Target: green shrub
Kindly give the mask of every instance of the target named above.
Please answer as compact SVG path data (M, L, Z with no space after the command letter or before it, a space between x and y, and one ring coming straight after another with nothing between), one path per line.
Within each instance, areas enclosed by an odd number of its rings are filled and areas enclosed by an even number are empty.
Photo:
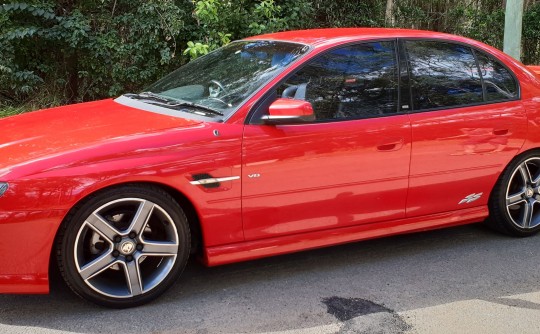
M503 0L438 0L434 1L412 0L347 0L337 1L315 0L237 0L231 1L211 0L28 0L0 5L0 109L22 107L22 110L97 99L119 95L125 92L137 91L186 62L232 41L252 35L278 31L304 28L365 26L372 27L390 26L433 30L459 34L483 41L498 48L502 48L504 24ZM531 64L540 64L540 1L528 1L523 24L523 62Z
M535 3L524 13L523 28L523 48L522 52L523 56L522 59L524 63L529 64L536 64L540 65L540 2Z
M190 10L192 2L167 0L130 1L124 0L86 0L75 3L70 1L36 1L32 3L13 3L0 6L0 24L3 28L0 35L0 96L14 104L27 102L29 98L47 99L44 93L54 95L53 99L64 103L88 100L117 95L125 91L136 90L186 61L181 54L195 24Z

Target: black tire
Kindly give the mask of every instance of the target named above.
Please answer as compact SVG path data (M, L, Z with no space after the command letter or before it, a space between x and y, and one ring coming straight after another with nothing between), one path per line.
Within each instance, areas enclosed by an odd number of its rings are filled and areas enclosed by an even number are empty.
M534 235L540 231L540 151L530 151L515 158L504 170L494 188L489 201L489 205L490 217L485 222L491 227L498 231L512 236L525 237Z
M156 298L167 290L181 274L188 260L190 248L190 231L186 216L177 202L166 192L156 187L144 185L127 185L102 191L90 196L72 210L62 225L57 237L56 250L59 271L69 287L79 296L98 305L115 308L125 308L137 306L147 303Z

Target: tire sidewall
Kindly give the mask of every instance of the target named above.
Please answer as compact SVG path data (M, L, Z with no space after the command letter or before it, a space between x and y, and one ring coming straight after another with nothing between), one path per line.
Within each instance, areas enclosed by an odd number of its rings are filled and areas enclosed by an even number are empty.
M71 216L65 222L65 232L60 244L58 256L59 265L64 267L63 275L69 286L80 296L99 305L116 308L132 307L144 304L158 297L173 284L181 274L189 257L190 243L190 232L186 217L182 209L167 193L144 187L126 186L120 188L112 189L101 192L90 198L76 208ZM77 270L74 251L78 232L85 221L96 209L112 201L124 198L138 198L152 201L166 211L174 222L178 235L179 248L175 262L166 278L155 287L149 291L137 296L125 298L116 298L103 295L94 290L84 282Z
M503 231L516 236L521 236L523 237L535 235L540 231L540 225L533 228L526 229L519 226L514 223L507 210L506 201L506 195L509 183L516 171L517 167L527 160L533 158L540 158L540 151L531 151L519 156L509 164L502 174L493 197L490 204L490 211L495 214L490 218L499 220L498 223L502 227Z

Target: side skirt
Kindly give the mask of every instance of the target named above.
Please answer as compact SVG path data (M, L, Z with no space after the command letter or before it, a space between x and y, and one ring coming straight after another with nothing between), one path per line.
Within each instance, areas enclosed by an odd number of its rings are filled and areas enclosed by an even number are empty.
M250 241L232 244L210 247L205 249L202 260L205 265L212 266L250 260L277 255L358 241L382 237L461 225L482 221L489 215L487 206L472 208L420 217L407 218L388 222L360 225L335 229L318 231Z

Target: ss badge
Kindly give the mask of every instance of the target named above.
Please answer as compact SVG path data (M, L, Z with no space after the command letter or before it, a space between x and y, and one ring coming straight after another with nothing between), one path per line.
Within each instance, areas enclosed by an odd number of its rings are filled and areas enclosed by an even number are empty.
M477 200L484 194L482 193L475 193L468 195L459 202L458 204L462 204L467 203L467 204Z

